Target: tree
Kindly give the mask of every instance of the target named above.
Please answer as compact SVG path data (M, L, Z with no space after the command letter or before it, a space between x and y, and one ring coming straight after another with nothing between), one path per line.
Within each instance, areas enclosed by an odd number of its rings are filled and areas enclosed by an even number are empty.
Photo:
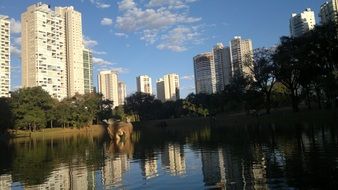
M154 118L154 116L155 110L151 109L155 99L154 96L145 93L139 92L137 92L126 98L126 103L124 106L125 111L129 114L138 116L140 120L146 120Z
M246 55L254 58L249 62L245 62L245 64L250 70L253 75L253 79L250 81L251 85L252 88L259 91L260 92L264 95L264 99L266 112L269 114L270 113L271 105L271 93L274 85L276 81L275 70L276 72L276 67L273 60L274 50L271 48L259 48L254 50L253 55Z
M7 130L8 129L13 127L13 115L10 106L10 99L8 98L0 98L0 133L1 134L5 133Z

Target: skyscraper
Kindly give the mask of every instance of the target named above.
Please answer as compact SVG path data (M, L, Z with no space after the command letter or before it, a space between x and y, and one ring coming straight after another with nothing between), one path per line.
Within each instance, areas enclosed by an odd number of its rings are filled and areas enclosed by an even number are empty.
M0 97L8 97L11 95L9 94L10 88L10 21L8 17L6 16L0 15Z
M245 64L251 64L252 62L252 51L253 53L252 41L249 39L243 39L242 40L240 36L235 36L234 39L230 41L231 47L232 67L232 76L238 75L251 76L252 76L252 72L248 66Z
M88 49L84 48L86 49L83 49L83 63L84 81L84 93L89 93L93 92L93 87L92 72L93 68L92 61L92 52Z
M73 96L77 93L84 94L84 80L83 48L82 20L81 13L77 11L76 12L72 6L70 7L56 7L55 12L63 17L65 28L65 38L66 54L67 76L67 93L69 97Z
M220 92L224 90L224 86L225 86L224 82L225 72L224 74L225 61L226 57L224 45L221 43L217 43L212 50L215 67L216 88L216 92Z
M321 19L321 24L325 24L329 22L329 21L338 22L338 0L332 0L328 2L325 2L322 6L321 4L319 16Z
M103 97L103 99L107 99L113 101L113 108L119 105L118 92L118 75L116 71L101 71L98 75L98 87L99 93L102 93Z
M196 94L203 93L211 94L216 92L216 81L215 66L214 61L213 54L209 52L208 52L197 55L193 58L194 62L194 68L195 84Z
M170 74L164 75L164 77L158 80L157 83L157 98L163 102L168 101L175 101L179 99L180 98L179 81L179 77L177 74L174 73Z
M311 30L314 29L316 23L315 20L315 15L313 11L309 8L307 8L301 13L300 14L292 13L289 23L290 27L290 33L291 37L298 37Z
M151 95L152 93L152 81L150 77L146 75L141 75L136 78L137 88L137 92L139 92L146 93Z
M126 92L126 84L124 82L120 81L118 83L118 99L119 105L123 105L125 101L126 95L127 97Z
M225 60L223 70L224 68L223 74L224 72L224 84L225 86L230 84L231 78L232 78L233 68L232 64L231 51L230 47L226 47L224 48L225 56Z
M21 56L22 62L22 87L29 87L40 86L45 90L53 97L60 100L67 97L67 85L66 50L65 21L63 17L50 9L48 5L40 3L38 3L28 7L26 12L21 15L22 35L22 52Z

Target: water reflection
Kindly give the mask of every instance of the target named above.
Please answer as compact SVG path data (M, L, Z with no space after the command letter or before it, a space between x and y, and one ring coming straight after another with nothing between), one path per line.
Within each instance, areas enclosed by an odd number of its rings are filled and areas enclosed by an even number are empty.
M287 126L283 127L274 125L264 126L220 127L196 126L190 127L174 126L160 129L155 127L144 127L135 129L133 138L123 142L115 142L103 137L75 137L56 139L18 139L8 144L0 144L0 189L10 189L14 186L19 189L131 189L169 189L176 188L201 189L206 188L229 189L310 188L323 188L330 189L338 185L338 137L336 128L329 125L298 124L294 126Z

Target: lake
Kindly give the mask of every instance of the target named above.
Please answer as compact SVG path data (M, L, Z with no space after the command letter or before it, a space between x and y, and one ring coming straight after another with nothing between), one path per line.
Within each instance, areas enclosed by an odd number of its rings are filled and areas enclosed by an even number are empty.
M224 127L221 123L211 124L202 122L198 125L190 126L169 126L150 127L144 126L135 128L132 141L116 143L105 137L81 136L76 136L53 139L16 139L6 144L0 144L0 189L93 189L318 189L334 189L338 184L338 134L336 126L324 124L302 123L284 126L280 125L265 125Z

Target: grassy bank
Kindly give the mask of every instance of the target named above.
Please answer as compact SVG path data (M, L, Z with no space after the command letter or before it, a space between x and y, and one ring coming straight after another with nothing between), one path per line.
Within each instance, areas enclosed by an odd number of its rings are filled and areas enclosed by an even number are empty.
M13 130L9 131L11 137L14 138L54 138L69 137L75 135L91 135L95 136L103 134L105 130L104 126L98 125L93 125L89 127L84 127L79 129L75 128L48 128L33 132L22 130Z
M212 119L208 118L182 118L176 119L158 120L135 123L137 127L147 126L154 127L170 126L171 127L183 127L202 126L209 125L212 123L218 126L234 126L257 125L257 124L264 125L272 124L281 125L294 125L300 123L318 124L335 125L338 121L338 110L303 110L295 114L292 110L286 109L283 110L276 110L269 114L264 114L257 116L251 115L247 115L244 113L234 114L230 114L222 113L218 115Z

